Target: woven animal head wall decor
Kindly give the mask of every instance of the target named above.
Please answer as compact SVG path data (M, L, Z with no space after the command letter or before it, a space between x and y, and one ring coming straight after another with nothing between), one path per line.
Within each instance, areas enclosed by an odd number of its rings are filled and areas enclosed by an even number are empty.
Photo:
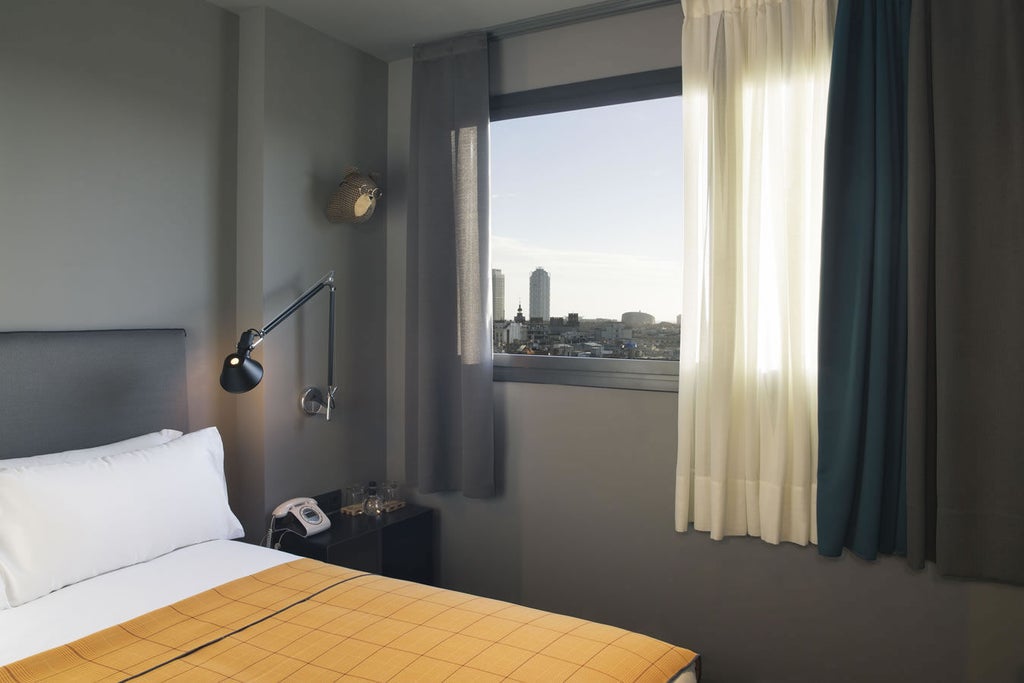
M355 168L349 168L338 187L332 193L328 201L326 213L328 220L333 223L361 223L367 221L373 215L377 202L382 196L383 192L378 186L376 173L362 174Z

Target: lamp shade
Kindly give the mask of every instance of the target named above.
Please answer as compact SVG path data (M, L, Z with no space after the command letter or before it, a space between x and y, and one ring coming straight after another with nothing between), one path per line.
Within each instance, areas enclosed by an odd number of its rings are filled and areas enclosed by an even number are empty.
M260 363L250 357L248 352L238 352L230 354L225 360L220 377L220 384L223 389L231 393L243 393L249 391L259 384L263 375L263 368Z

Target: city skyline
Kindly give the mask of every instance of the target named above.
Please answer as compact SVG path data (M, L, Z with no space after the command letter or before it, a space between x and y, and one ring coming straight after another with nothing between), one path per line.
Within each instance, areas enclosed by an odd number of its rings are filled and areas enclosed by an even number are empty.
M492 268L492 316L494 321L512 321L516 311L521 308L526 319L541 318L545 320L552 318L566 318L571 314L578 314L582 319L597 320L601 319L628 322L622 317L631 315L636 319L638 315L652 318L654 323L680 323L680 313L672 317L661 318L641 308L625 309L617 313L604 315L591 315L573 308L562 311L551 311L550 302L550 275L544 267L538 266L532 270L529 277L530 283L528 287L530 293L525 306L522 300L509 301L506 295L506 278L502 269ZM542 308L537 309L540 315L535 314L531 299L534 297L533 286L534 275L539 271L546 276L546 288L544 293L548 300L546 309Z
M575 357L666 360L679 360L680 326L672 323L655 324L654 315L642 312L624 312L619 320L601 318L587 319L574 312L545 319L540 316L532 316L528 321L519 306L513 320L494 321L492 331L493 350L497 353ZM546 274L543 269L537 268L534 273Z
M540 265L551 275L549 314L558 317L575 311L585 318L618 319L623 312L642 311L654 315L657 321L674 322L682 310L682 186L680 98L674 97L491 122L491 265L504 273L506 315L511 316L521 302L525 312L529 306L529 275Z

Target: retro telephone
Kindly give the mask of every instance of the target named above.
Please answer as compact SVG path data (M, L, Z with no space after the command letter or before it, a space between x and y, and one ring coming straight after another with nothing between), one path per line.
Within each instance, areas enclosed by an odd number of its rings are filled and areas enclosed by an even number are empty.
M282 503L272 511L273 521L285 520L281 528L286 528L304 537L309 536L325 531L330 528L331 524L327 516L319 507L316 500L309 498L293 498Z

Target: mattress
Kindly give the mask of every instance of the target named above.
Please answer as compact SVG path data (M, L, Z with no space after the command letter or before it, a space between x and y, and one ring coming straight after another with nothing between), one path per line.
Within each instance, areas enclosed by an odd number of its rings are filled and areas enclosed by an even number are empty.
M162 680L178 676L185 680L365 680L454 681L545 680L696 681L697 656L690 651L617 628L480 597L360 572L235 542L217 541L186 548L154 560L86 581L6 612L0 621L4 656L20 658L0 670L0 681L61 680L120 680L137 675L143 680ZM39 626L69 620L54 634ZM53 649L54 644L82 633L92 634ZM232 573L240 578L217 583Z

